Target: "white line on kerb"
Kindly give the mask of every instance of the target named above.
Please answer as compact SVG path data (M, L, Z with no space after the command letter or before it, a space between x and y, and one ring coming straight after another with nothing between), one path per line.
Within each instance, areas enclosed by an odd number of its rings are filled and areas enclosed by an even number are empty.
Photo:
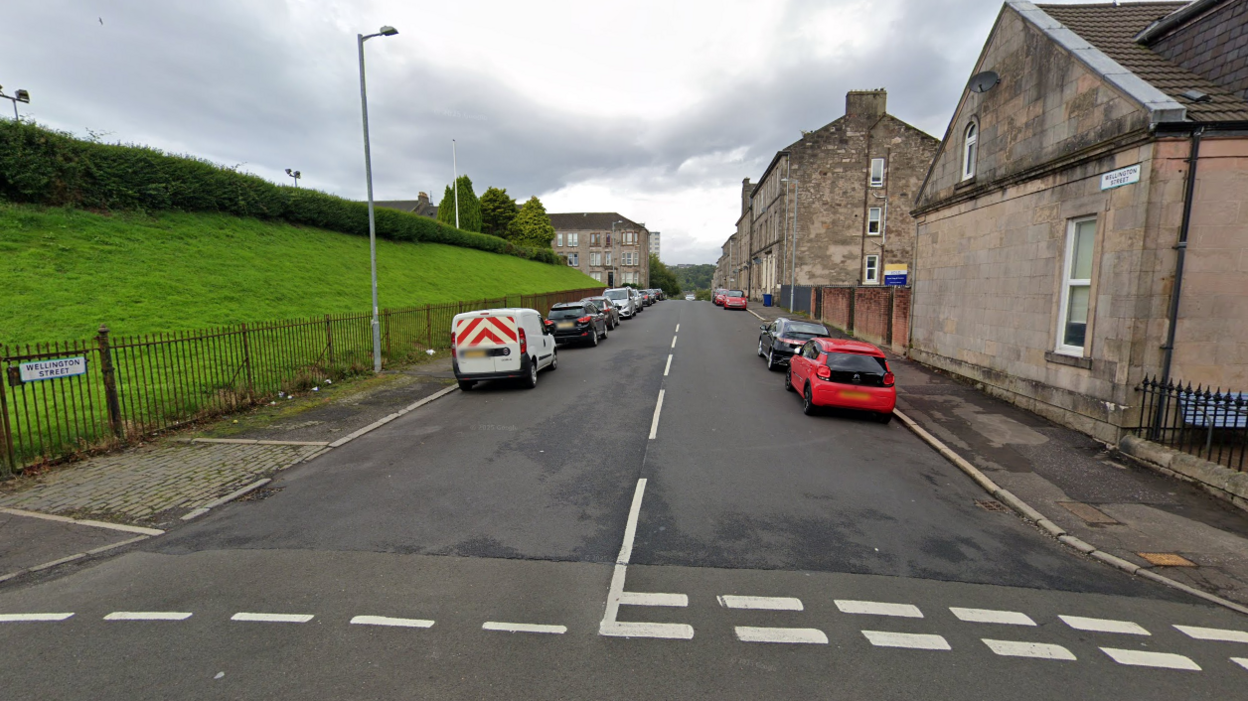
M117 611L106 615L103 620L110 621L178 621L185 620L191 617L193 613L187 612L171 612L149 611L145 612L135 611Z
M73 616L73 613L27 613L23 614L0 614L0 623L15 622L52 622L65 620Z
M653 417L649 437L650 441L656 438L665 391L660 389Z
M667 358L664 374L665 378L669 374L673 355L669 354Z
M559 625L532 624L487 621L482 626L483 630L510 632L514 633L518 632L561 635L567 632L566 626Z
M417 628L427 629L434 625L436 621L424 619L416 619L398 618L370 615L357 615L350 620L350 624L396 627Z
M941 635L921 634L914 634L893 632L865 630L861 631L874 646L934 650L950 650L951 648L946 640Z
M1179 625L1174 625L1176 629L1194 639L1225 642L1231 642L1248 643L1248 632L1244 631Z
M315 615L293 614L284 614L239 612L232 616L230 620L239 621L264 622L297 623L304 623L313 619Z
M903 604L849 600L835 600L835 604L841 612L851 614L858 614L916 618L924 618L921 612L915 605Z
M732 609L776 610L787 611L803 611L804 607L800 599L789 597L771 597L722 595L717 597L721 606Z
M1232 657L1231 661L1247 670L1248 670L1248 658Z
M1152 652L1102 647L1100 649L1120 664L1127 665L1195 671L1201 671L1201 667L1186 656L1170 653Z
M677 340L677 336L674 335L671 346L671 348L674 348L676 344Z
M748 642L807 644L828 644L828 637L819 629L808 628L753 627L741 626L736 626L735 631L739 641Z
M1150 632L1133 622L1107 619L1089 618L1074 616L1059 615L1058 617L1069 626L1077 630L1121 634L1151 636Z
M1077 660L1076 656L1063 646L1058 645L1033 642L992 640L994 639L981 639L996 655L1003 656L1072 661Z
M619 603L623 605L661 607L688 607L688 596L684 594L629 592L621 592Z
M1010 625L1034 626L1038 625L1028 616L1020 612L983 609L950 607L950 611L959 619L966 622L984 623Z

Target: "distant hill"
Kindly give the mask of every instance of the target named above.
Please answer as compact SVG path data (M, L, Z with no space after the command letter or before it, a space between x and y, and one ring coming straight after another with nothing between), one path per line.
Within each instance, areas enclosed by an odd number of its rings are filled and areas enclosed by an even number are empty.
M214 325L350 312L368 312L371 308L368 238L277 222L219 214L166 212L151 216L138 213L96 214L76 209L56 209L0 202L0 278L5 284L0 299L0 345L91 338L102 323L121 335L202 328ZM380 306L390 308L602 286L576 269L468 248L431 243L404 243L377 240Z
M686 266L669 266L670 270L676 275L682 289L686 291L691 291L710 288L715 268L714 264L701 264Z

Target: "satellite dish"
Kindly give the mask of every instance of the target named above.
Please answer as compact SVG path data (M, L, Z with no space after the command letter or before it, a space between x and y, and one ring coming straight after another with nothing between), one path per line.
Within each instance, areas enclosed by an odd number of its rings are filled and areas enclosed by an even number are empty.
M992 71L984 71L971 77L968 86L971 91L977 93L984 93L994 87L1000 82L1000 78L998 74Z

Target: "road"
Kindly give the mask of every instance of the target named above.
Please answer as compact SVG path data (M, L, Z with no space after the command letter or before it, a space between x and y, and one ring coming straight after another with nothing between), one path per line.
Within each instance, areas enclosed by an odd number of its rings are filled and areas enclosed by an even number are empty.
M496 384L448 395L277 479L261 499L239 502L114 557L0 589L0 688L8 699L327 698L878 699L1228 699L1248 680L1248 623L1242 617L1082 558L1012 515L977 505L987 497L960 472L903 428L848 415L803 416L797 399L755 354L758 319L700 302L668 301L625 323L597 348L563 348L558 371L543 373L534 391Z

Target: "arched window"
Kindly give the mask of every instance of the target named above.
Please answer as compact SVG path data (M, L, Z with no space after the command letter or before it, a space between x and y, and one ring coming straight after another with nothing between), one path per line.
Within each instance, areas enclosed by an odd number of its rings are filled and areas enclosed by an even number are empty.
M973 118L965 129L962 156L962 180L972 179L976 173L976 164L978 152L978 124Z

